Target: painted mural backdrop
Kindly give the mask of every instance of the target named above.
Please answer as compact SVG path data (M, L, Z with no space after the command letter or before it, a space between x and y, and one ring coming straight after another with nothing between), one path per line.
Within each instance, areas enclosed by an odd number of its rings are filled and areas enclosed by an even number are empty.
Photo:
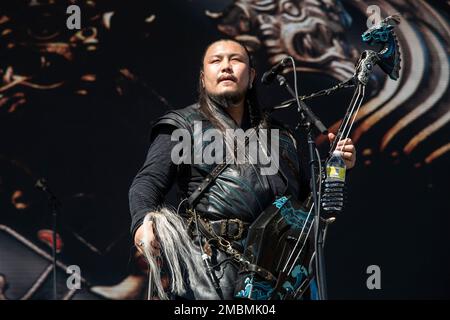
M349 177L349 204L346 211L331 228L326 247L329 294L331 298L450 298L450 282L448 181L450 100L449 95L450 5L449 1L357 0L239 0L231 1L177 0L128 3L123 1L3 1L0 10L0 299L48 299L52 297L51 216L46 195L35 187L37 180L44 177L61 204L58 216L58 294L60 299L140 299L145 297L145 263L136 256L129 233L128 187L146 155L150 127L153 120L169 109L182 107L194 102L201 55L206 45L217 38L232 38L243 42L255 57L259 76L286 55L294 57L302 96L332 86L351 77L358 57L366 48L359 39L371 14L368 6L377 6L383 18L399 12L403 20L396 28L401 54L400 78L393 82L378 68L372 76L367 94L355 123L352 136L358 147L358 164ZM336 130L350 100L352 89L345 90L307 102L331 130ZM273 86L258 88L262 105L267 108L280 104L289 97L282 89ZM380 266L383 287L379 290L367 290L367 268L370 264ZM66 26L67 6L77 4L81 10L81 29L69 30ZM81 269L81 289L69 289L67 268L74 265ZM292 109L274 114L282 121L292 125L295 113ZM317 136L317 143L325 150L327 141ZM285 71L290 82L294 71L291 67ZM177 204L173 192L168 197L168 203ZM300 146L306 139L298 132Z

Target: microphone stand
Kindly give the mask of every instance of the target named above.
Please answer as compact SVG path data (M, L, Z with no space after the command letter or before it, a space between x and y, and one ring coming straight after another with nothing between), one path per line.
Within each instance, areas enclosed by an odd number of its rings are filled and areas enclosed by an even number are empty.
M56 251L57 245L57 223L58 209L61 205L60 201L56 197L47 184L47 182L43 177L36 182L35 186L39 189L43 191L47 194L49 205L52 215L52 248L53 280L53 300L57 300L57 285L56 287L57 279L56 275L57 271L57 249Z
M314 206L314 231L315 239L314 244L315 250L316 274L316 278L318 289L319 300L327 300L324 253L323 248L323 240L324 234L323 229L320 228L320 203L318 203L317 185L316 184L317 178L316 167L318 160L315 154L316 147L312 132L312 128L313 126L321 133L326 135L328 133L327 129L319 119L303 101L299 100L298 110L300 117L300 124L305 130L307 134L307 138L309 154L309 162L311 173L311 184ZM277 75L278 84L283 87L296 99L295 91L289 85L285 77L281 75Z

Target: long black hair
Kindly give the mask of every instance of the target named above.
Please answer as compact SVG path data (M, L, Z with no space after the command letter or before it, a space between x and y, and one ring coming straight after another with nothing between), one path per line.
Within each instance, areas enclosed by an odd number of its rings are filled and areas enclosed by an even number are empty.
M202 84L203 63L207 50L214 44L218 42L227 41L235 42L243 48L248 56L249 66L249 70L254 69L254 61L252 56L246 47L241 43L233 39L220 39L208 45L203 54L200 66L200 70L198 84L198 89L200 110L211 123L220 130L225 130L226 126L219 118L215 116L215 112L208 103L208 96L205 89ZM264 127L267 120L260 108L260 105L257 96L256 87L253 83L247 90L245 94L245 98L244 108L248 108L248 112L250 119L250 123L252 127L256 127L262 123Z

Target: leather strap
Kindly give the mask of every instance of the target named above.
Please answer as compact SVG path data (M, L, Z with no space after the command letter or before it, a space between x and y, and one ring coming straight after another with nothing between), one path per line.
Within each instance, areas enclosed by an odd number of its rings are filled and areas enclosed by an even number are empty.
M189 207L194 209L200 199L200 197L223 171L229 164L230 163L225 162L220 164L219 164L206 176L202 182L189 197L188 199Z
M204 179L202 182L194 191L188 198L189 207L192 209L197 205L200 198L203 194L210 186L215 180L232 161L226 162L218 164ZM250 139L245 139L245 149L248 144ZM236 153L236 144L234 150ZM255 128L255 132L259 129Z

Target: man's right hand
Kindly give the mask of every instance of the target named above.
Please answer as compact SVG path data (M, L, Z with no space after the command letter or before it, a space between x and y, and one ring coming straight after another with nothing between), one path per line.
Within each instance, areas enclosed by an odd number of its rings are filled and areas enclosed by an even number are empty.
M160 248L160 244L157 239L155 230L153 222L150 221L149 236L148 240L151 246L151 251L153 255L157 256L161 256ZM134 241L137 248L140 253L144 256L144 245L148 245L143 242L144 226L143 224L139 226L135 233ZM161 281L164 291L168 289L170 284L169 282L169 278L167 274L161 274ZM159 259L158 264L161 269L162 266L162 261ZM159 299L155 295L152 299Z
M145 253L143 251L145 245L149 245L150 244L151 248L151 251L153 255L160 255L160 245L157 239L155 230L154 229L154 225L152 221L149 222L150 225L148 239L149 240L149 244L147 242L147 244L143 242L144 229L144 225L139 226L135 233L134 240L136 247L141 254Z

